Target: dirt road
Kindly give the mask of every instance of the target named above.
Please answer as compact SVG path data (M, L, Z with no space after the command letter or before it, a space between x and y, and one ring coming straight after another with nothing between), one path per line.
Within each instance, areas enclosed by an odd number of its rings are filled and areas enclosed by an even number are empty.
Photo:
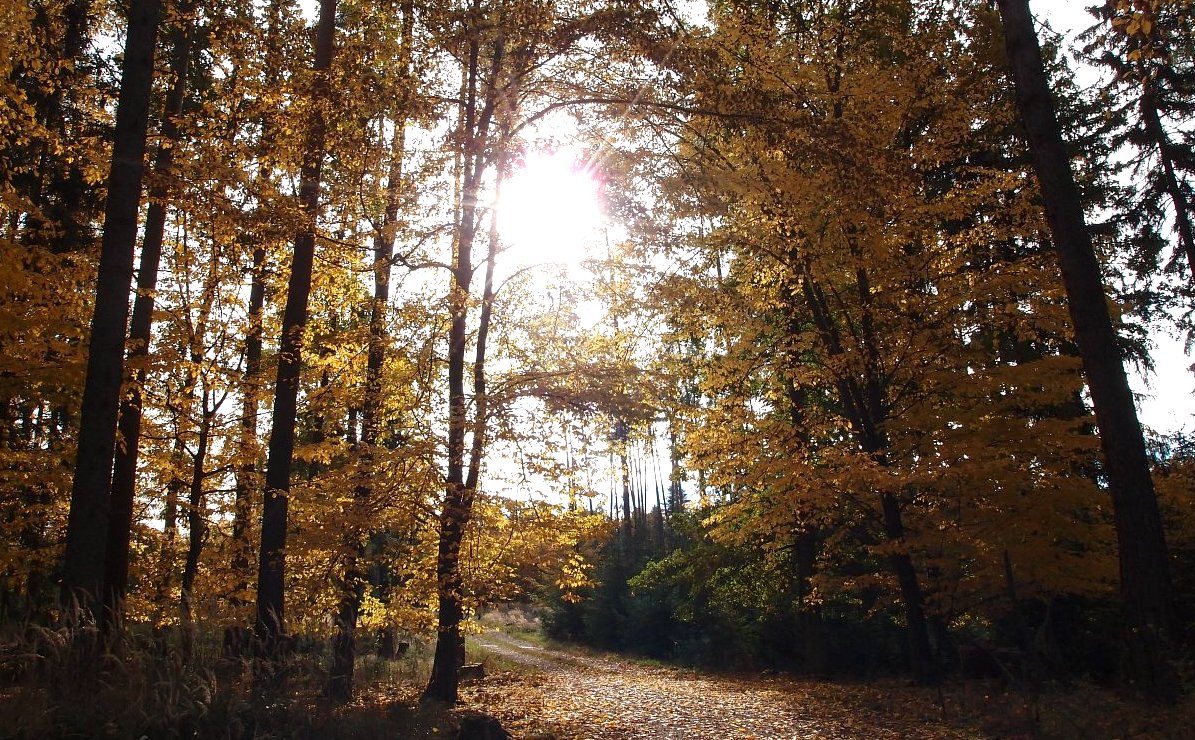
M522 729L525 737L678 740L742 738L787 740L791 738L957 738L976 737L937 723L920 703L913 705L855 687L786 678L756 678L710 677L679 669L644 665L609 657L559 651L535 645L495 631L477 639L483 651L521 667L520 675L490 671L490 677L468 689L473 701L498 709L503 723Z

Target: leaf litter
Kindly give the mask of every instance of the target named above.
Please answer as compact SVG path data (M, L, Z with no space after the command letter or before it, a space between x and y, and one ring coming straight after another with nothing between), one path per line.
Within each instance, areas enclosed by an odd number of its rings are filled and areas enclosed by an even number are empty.
M953 727L933 717L940 712L924 690L891 691L900 686L862 686L767 676L708 676L677 668L644 665L612 657L566 652L526 643L498 631L481 636L480 645L486 652L518 670L493 672L484 681L464 687L461 700L494 715L518 737L569 740L696 740L700 738L754 740L877 738L975 738L983 735L974 729Z

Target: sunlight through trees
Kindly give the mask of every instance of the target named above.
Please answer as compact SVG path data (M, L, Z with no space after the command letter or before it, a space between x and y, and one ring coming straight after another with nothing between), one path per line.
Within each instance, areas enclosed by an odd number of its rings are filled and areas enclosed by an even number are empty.
M279 696L318 644L320 693L347 705L379 674L360 665L391 664L414 642L423 699L455 705L468 641L485 610L514 601L538 605L548 634L594 646L705 666L859 676L903 672L921 686L986 676L1037 690L1053 679L1083 677L1158 702L1180 702L1195 610L1195 448L1189 433L1143 429L1127 378L1150 363L1149 330L1191 337L1195 264L1195 10L1188 0L1097 1L1077 36L1056 35L1027 0L672 3L668 0L421 0L1 2L0 166L0 677L31 688L69 664L84 693L140 654L178 655L178 677L211 668L213 690ZM1162 387L1162 402L1186 410L1191 399Z

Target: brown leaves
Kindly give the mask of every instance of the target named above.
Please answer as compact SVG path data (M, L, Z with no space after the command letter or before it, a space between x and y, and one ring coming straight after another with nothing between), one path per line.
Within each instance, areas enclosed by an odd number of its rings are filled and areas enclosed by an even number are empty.
M843 685L779 677L707 676L675 668L650 666L593 654L567 653L524 643L497 632L482 636L481 645L493 657L518 667L518 672L500 672L480 686L464 691L465 701L500 716L504 726L521 733L551 728L555 737L598 740L724 738L840 738L967 737L972 733L946 726L933 717L936 711L929 694L888 684L878 687Z

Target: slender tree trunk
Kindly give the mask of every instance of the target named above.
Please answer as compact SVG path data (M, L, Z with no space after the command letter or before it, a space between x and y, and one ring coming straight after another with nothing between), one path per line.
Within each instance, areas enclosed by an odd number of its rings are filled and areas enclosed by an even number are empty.
M236 476L231 543L232 547L231 567L235 577L233 602L239 605L248 593L249 587L252 544L249 540L253 497L261 490L261 478L258 466L260 444L257 437L263 342L263 326L262 321L265 299L265 277L266 247L259 243L254 248L248 311L248 330L245 340L245 368L242 380L242 402L240 422L240 436Z
M799 646L803 667L806 672L816 675L826 672L828 657L821 610L820 606L811 602L812 580L815 573L817 556L821 545L821 534L817 527L799 517L795 523L798 529L793 542L794 586L796 603L796 628L794 636ZM784 383L789 405L789 419L800 445L808 447L810 442L806 413L808 401L806 390L790 377L785 377ZM790 316L790 331L800 331L800 324L795 311ZM792 356L787 360L793 366L800 365L801 359L797 356ZM793 299L800 300L795 294Z
M670 414L668 419L670 475L668 510L670 515L682 512L685 504L682 480L683 472L680 466L679 435L676 425L675 417Z
M254 499L262 490L262 474L260 468L261 446L258 436L258 416L260 411L262 386L263 318L265 301L268 252L267 245L273 242L273 229L264 225L271 220L265 205L259 203L251 221L247 242L252 248L252 260L249 301L247 309L248 326L245 341L245 368L243 381L239 444L234 501L231 567L235 577L232 601L237 607L248 600L253 545L251 538ZM265 83L268 88L278 86L282 71L281 32L282 0L270 0L266 8ZM263 114L260 121L262 133L258 141L258 188L264 192L271 183L271 166L266 163L264 150L271 146L277 133L275 118Z
M127 366L132 368L132 377L121 405L119 420L120 443L115 452L105 568L105 617L119 622L128 585L129 556L142 412L142 390L147 376L144 362L149 353L156 286L164 236L169 189L167 178L173 168L173 154L180 137L176 119L182 111L193 38L192 3L187 2L180 9L179 26L173 32L171 67L173 79L167 95L162 123L163 142L156 153L153 168L157 180L151 188L137 281L137 290L130 327Z
M486 143L495 102L493 92L494 76L502 63L501 47L496 49L490 81L482 109L478 111L480 43L475 33L470 33L468 62L464 74L464 97L462 131L463 148L463 184L455 259L449 295L451 318L448 353L448 392L449 408L446 482L444 503L440 517L440 533L437 557L438 633L431 676L424 693L424 698L453 704L458 700L459 670L464 658L464 642L460 627L464 615L459 556L462 537L470 517L477 471L471 468L467 479L465 468L465 439L469 426L465 385L467 330L466 325L473 273L472 253L481 214L478 201L486 162ZM475 419L484 419L484 397L477 397L474 406ZM481 6L479 0L474 0L472 7L473 24L479 18ZM484 338L479 327L478 356L484 355ZM483 300L483 315L487 308Z
M1099 265L1093 249L1056 112L1027 0L999 0L1011 76L1015 87L1017 107L1028 137L1032 159L1059 259L1071 317L1099 429L1118 540L1122 606L1124 616L1127 676L1144 695L1160 699L1172 699L1177 691L1174 671L1169 662L1174 621L1167 549L1144 441L1108 307Z
M178 503L180 494L184 487L184 481L178 477L177 471L181 465L181 459L185 452L185 446L181 440L181 427L174 440L174 463L171 476L166 485L166 497L163 508L163 533L158 554L158 567L159 579L156 585L155 607L152 622L156 625L162 622L174 574L174 548L178 533Z
M631 495L631 479L630 466L627 447L629 446L629 441L623 441L619 454L621 477L621 491L623 514L623 525L625 541L629 547L633 532Z
M860 267L856 272L856 288L864 311L861 323L864 364L861 382L853 377L840 377L836 383L840 403L861 449L870 455L881 464L887 464L885 456L889 443L881 428L886 415L880 378L878 348L872 323L870 286L866 271ZM924 614L923 595L913 561L907 553L897 553L889 560L898 580L901 601L905 617L910 655L910 665L916 681L921 684L931 684L939 679L929 642L927 621ZM827 352L833 356L844 352L843 343L834 321L829 304L806 259L800 259L802 277L800 290ZM899 503L891 492L880 492L881 518L886 538L897 543L904 538L904 525ZM857 260L863 260L851 239L852 248Z
M255 629L268 663L275 663L280 654L280 638L284 632L285 548L287 535L288 495L293 458L302 350L302 337L306 322L315 250L315 235L326 133L325 104L328 86L326 74L332 64L337 0L321 0L314 45L314 63L315 81L311 96L315 104L308 131L300 177L300 201L305 223L296 235L281 336L263 504Z
M210 432L216 410L210 407L206 391L202 400L202 418L192 464L191 476L188 488L188 544L181 584L180 603L180 624L184 659L190 660L193 643L193 590L198 571L200 555L208 533L206 504L204 492L205 468L209 445Z
M816 528L810 527L800 531L794 542L794 583L797 605L796 615L797 623L796 637L801 647L802 664L805 671L815 675L824 673L829 665L824 625L820 606L811 602L812 579L816 572L816 564L820 543L820 534Z
M891 563L898 580L906 623L906 631L909 642L910 660L914 678L920 685L929 685L938 681L938 673L929 639L928 622L925 615L922 591L911 556L906 552L897 552L891 556ZM884 492L881 497L886 540L900 544L904 538L904 530L899 503L893 495Z
M404 120L397 120L395 126L387 184L386 204L382 227L374 237L374 295L371 307L364 400L362 407L362 427L361 480L355 491L356 502L368 502L373 492L372 479L375 447L379 436L379 419L383 401L381 379L389 336L385 321L390 299L391 267L401 192L403 158L405 154ZM345 546L349 554L346 566L344 590L337 615L328 693L337 700L346 701L352 698L357 626L366 579L360 564L366 555L361 532L353 531ZM409 4L404 10L404 44L410 10Z
M461 626L463 619L463 584L461 579L459 558L463 534L471 518L473 502L479 479L480 465L485 443L485 431L488 411L484 367L488 333L493 303L493 276L497 247L496 228L491 233L482 304L479 319L473 383L474 411L469 465L464 480L449 493L441 519L441 534L438 565L439 605L439 630L432 676L424 696L452 703L456 703L459 684L459 669L464 660L465 649ZM462 429L460 442L463 448L464 437Z
M118 411L124 368L124 348L146 143L147 122L153 75L153 61L160 15L160 0L133 0L130 6L111 162L97 285L81 414L79 439L68 521L62 588L63 613L68 613L76 602L86 610L100 609L103 597L103 581L107 546L110 497Z
M472 468L466 478L464 450L466 428L468 424L464 388L467 300L472 276L471 255L477 218L475 205L464 205L462 219L464 223L453 281L453 318L449 340L449 390L450 402L448 475L444 506L441 512L437 570L438 610L438 634L432 673L424 697L452 704L456 702L459 684L459 669L464 659L464 642L460 627L464 614L462 602L463 598L459 559L462 537L471 515L476 473ZM475 177L472 186L465 189L465 204L476 203L479 183ZM483 399L475 399L475 415L484 414ZM483 338L479 335L479 353Z
M1169 140L1163 127L1156 100L1151 88L1151 84L1146 82L1141 101L1141 111L1148 135L1158 149L1159 158L1162 165L1166 191L1170 197L1175 211L1175 225L1180 238L1180 245L1187 260L1192 282L1195 282L1195 228L1192 224L1191 207L1187 200L1175 169Z

